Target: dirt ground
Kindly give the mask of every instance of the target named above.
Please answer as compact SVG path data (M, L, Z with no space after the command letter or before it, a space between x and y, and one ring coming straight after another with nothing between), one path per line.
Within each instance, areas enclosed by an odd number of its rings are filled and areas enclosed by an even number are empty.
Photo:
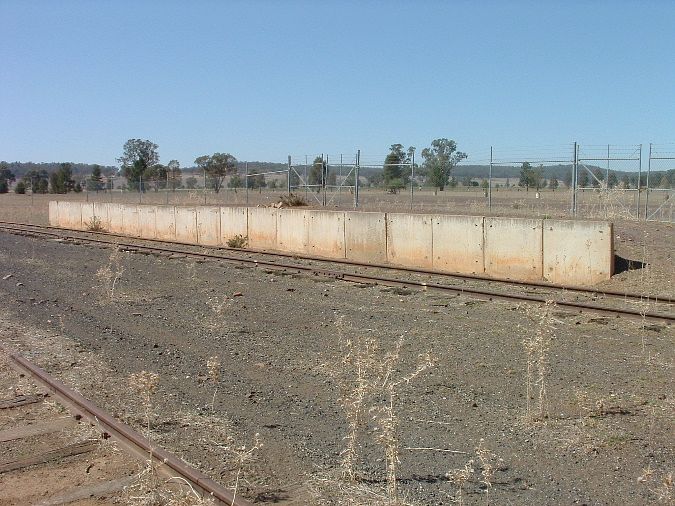
M144 423L143 406L130 390L128 375L146 369L160 374L160 387L153 396L152 435L156 441L225 484L233 485L240 469L239 491L258 503L333 504L374 504L387 495L388 458L401 459L394 472L399 495L407 502L420 505L447 504L507 504L647 504L672 502L675 414L673 327L575 314L551 308L548 313L519 304L479 302L468 298L380 288L169 257L123 253L111 256L110 249L0 234L0 277L13 276L0 282L0 338L125 421L141 428ZM617 230L626 240L617 244L617 252L637 260L647 237L659 257L652 270L671 279L671 225L650 224ZM105 272L121 273L112 293L105 281ZM637 271L626 271L624 283L633 283ZM655 290L668 291L662 281L654 281ZM215 378L206 366L219 362Z

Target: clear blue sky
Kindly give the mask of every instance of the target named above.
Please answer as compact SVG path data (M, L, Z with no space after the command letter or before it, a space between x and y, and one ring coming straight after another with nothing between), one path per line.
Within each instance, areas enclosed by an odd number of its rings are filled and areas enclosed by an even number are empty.
M393 142L425 148L435 137L453 138L473 159L483 159L491 144L506 149L527 146L561 145L577 141L593 144L675 143L675 1L502 2L198 1L54 1L0 0L0 159L11 161L65 161L114 164L126 139L140 137L158 143L162 163L174 158L187 167L199 155L228 151L241 160L284 161L288 154L351 153L360 148L366 157L384 155Z

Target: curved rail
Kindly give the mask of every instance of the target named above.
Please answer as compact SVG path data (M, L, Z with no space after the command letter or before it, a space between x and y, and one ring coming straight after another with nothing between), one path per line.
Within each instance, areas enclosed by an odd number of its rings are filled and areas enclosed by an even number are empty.
M149 440L127 425L122 423L81 395L51 376L44 370L30 362L20 355L0 347L17 367L34 378L55 394L59 399L95 424L99 425L126 449L141 458L151 458L157 464L163 466L174 476L180 476L189 482L192 486L220 502L229 506L252 506L249 502L238 497L234 497L233 493L198 470L189 466L176 456L160 448L154 447Z
M277 270L301 272L360 283L368 283L396 287L413 287L424 290L434 290L465 295L484 300L507 300L543 304L548 302L551 298L514 293L506 293L482 289L411 280L404 280L381 276L344 272L296 264L288 264L270 261L211 253L188 251L166 246L151 246L52 232L39 231L0 226L0 229L19 232L35 233L60 238L64 238L100 244L112 245L123 249L186 255L198 258L202 258L246 264L256 267L262 266ZM611 308L597 304L560 300L555 300L556 305L563 308L586 311L614 316L624 316L638 319L671 323L675 322L675 315L620 308ZM152 240L151 242L194 247L203 247L199 245ZM55 230L94 235L99 232L78 231L57 228ZM148 241L141 238L130 238L136 241ZM647 302L646 298L637 295L642 302ZM548 288L557 288L551 285L544 285ZM29 227L42 228L35 224ZM368 264L363 264L369 267L379 267ZM622 294L621 298L629 298ZM576 291L568 288L564 290ZM488 278L486 281L495 281Z

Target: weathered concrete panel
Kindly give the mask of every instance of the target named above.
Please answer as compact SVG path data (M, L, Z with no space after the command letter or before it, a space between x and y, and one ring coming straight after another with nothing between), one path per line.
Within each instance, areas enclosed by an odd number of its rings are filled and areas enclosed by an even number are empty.
M58 215L58 202L56 201L50 201L49 204L49 209L48 213L49 219L49 225L52 226L59 226Z
M281 209L277 211L277 235L276 248L281 251L301 253L305 253L308 248L308 233L307 218L305 210L297 209Z
M76 229L82 229L82 223L81 204L77 202L67 202L61 201L59 204L59 222L61 227Z
M171 241L176 241L176 233L175 210L174 206L169 206L162 205L156 206L155 215L155 225L156 239Z
M201 206L197 208L197 221L198 243L202 245L212 246L216 246L220 244L220 207L209 206L207 207Z
M307 253L317 256L342 259L346 258L345 239L345 212L314 210L305 210L307 223L307 240L308 244Z
M369 263L385 263L387 258L386 237L386 217L385 213L372 212L345 212L345 234L346 256L347 259Z
M139 215L139 231L140 237L148 239L156 239L156 206L150 205L138 205Z
M141 233L140 228L139 209L137 205L133 205L127 204L122 207L123 220L123 224L124 234L134 237L140 237Z
M542 220L530 219L485 217L484 222L484 231L485 271L487 275L497 278L507 278L527 281L543 279L542 238Z
M482 275L484 271L483 250L484 233L483 228L483 217L439 215L433 218L433 269L439 271L466 274L477 274Z
M387 241L386 245L387 253L387 261L393 264L421 268L432 268L432 248L433 242L432 217L428 215L395 213L387 213L386 220Z
M245 237L248 235L248 218L247 209L244 207L220 207L220 234L221 236L220 245L226 245L227 241L238 235Z
M248 243L251 248L258 249L266 249L264 248L276 249L277 229L276 231L277 224L276 209L272 208L248 208Z
M101 227L106 231L110 231L110 224L108 203L95 202L94 205L94 214L100 221Z
M81 203L81 228L86 230L95 225L94 217L95 217L94 207L94 203Z
M125 233L123 215L124 204L109 203L108 206L108 218L110 227L109 231L113 233L117 233L121 234Z
M177 206L175 209L176 237L176 241L181 242L196 244L198 240L197 223L197 213L196 208L181 207Z
M613 272L614 253L613 248L613 235L612 224L608 222L561 220L552 220L548 219L543 221L543 270L545 279L554 283L570 285L591 285L610 278Z

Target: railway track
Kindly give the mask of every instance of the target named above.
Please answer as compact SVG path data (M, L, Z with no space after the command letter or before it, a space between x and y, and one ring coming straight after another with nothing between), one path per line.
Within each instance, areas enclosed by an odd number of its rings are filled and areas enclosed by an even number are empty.
M672 324L675 320L672 297L649 294L635 294L573 286L566 286L537 282L501 280L478 276L442 273L435 271L385 265L376 265L346 260L336 260L276 252L220 247L207 247L185 243L136 238L105 232L94 232L12 222L0 221L0 230L9 233L117 247L125 250L158 254L176 254L199 258L242 264L265 269L327 277L362 284L373 284L402 289L430 290L467 296L484 300L500 300L539 304L554 301L558 308L578 312L590 312L610 317L624 317L653 322Z
M14 491L20 504L27 500L34 504L35 483L46 479L47 473L40 466L56 465L60 488L67 488L54 493L48 485L49 497L42 497L37 504L46 505L64 504L95 497L99 499L114 498L134 484L134 466L121 455L112 454L99 459L98 466L103 467L108 479L91 480L82 484L82 468L86 466L86 475L97 465L91 457L99 447L99 443L78 435L76 426L85 421L102 433L105 439L112 438L124 452L142 462L151 462L157 472L170 478L171 482L182 485L189 484L190 492L213 498L215 503L236 506L249 506L249 502L234 496L232 492L167 451L157 447L135 430L115 418L22 356L0 346L0 354L18 374L26 376L39 386L39 392L28 395L16 395L12 398L0 400L0 410L10 415L2 419L12 421L12 427L0 429L0 444L10 444L9 459L0 460L0 474L35 471L31 477L23 477L22 483L34 483L27 491ZM24 412L39 406L48 396L70 411L70 416L57 415L55 411L42 410L32 414ZM62 440L67 430L75 434L67 440L75 442L64 444ZM24 420L23 424L16 424L16 420ZM24 410L23 417L16 410Z

